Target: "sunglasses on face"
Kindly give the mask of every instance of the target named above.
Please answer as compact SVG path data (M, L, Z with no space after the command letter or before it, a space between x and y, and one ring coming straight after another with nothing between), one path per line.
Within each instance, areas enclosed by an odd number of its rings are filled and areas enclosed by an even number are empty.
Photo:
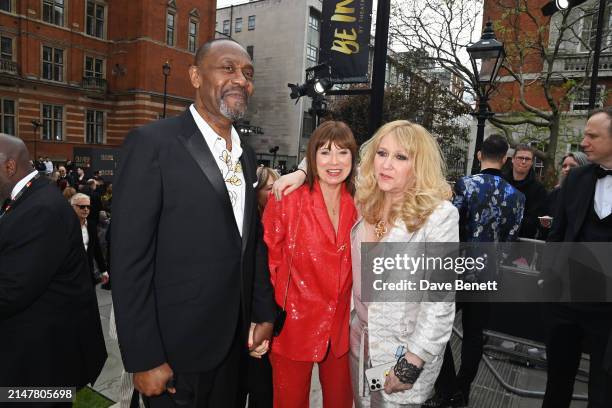
M75 206L82 210L86 209L90 209L90 205L81 205L75 204Z
M515 158L517 161L524 162L528 162L532 161L532 158L528 157L517 157Z

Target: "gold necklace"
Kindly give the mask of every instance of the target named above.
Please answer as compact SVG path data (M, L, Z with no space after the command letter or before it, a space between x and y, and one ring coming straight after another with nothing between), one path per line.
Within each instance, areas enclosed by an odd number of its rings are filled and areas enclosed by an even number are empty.
M385 235L388 231L386 224L386 222L382 219L381 218L374 226L374 231L377 238L380 239Z

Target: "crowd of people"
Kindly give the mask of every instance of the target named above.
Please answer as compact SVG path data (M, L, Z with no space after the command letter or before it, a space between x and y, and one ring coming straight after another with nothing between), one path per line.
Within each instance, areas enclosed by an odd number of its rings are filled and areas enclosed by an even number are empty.
M56 170L42 157L32 163L21 139L0 135L0 290L0 358L11 370L0 369L0 385L83 386L96 380L106 357L93 287L100 282L113 290L112 331L118 340L124 367L120 407L245 407L308 408L313 365L317 363L324 407L467 407L483 351L483 331L494 317L489 304L457 301L419 302L370 302L362 296L362 244L511 242L524 237L551 241L611 242L612 232L612 107L593 112L586 124L580 151L563 156L560 182L549 194L534 174L535 151L528 145L515 145L508 172L503 172L510 147L502 135L489 135L479 150L480 171L450 184L446 178L444 158L435 138L422 126L402 119L385 124L359 149L349 126L341 121L326 120L311 134L305 158L296 171L280 177L274 170L257 165L253 149L241 141L232 123L244 116L253 87L254 66L246 50L230 39L209 41L199 48L188 75L195 92L194 102L183 114L132 130L125 139L114 189L98 176L88 180L84 171L67 163ZM543 408L569 408L583 343L590 354L589 408L612 407L612 304L551 304L546 315L549 323L548 376ZM458 374L449 342L457 310L462 310L463 340ZM371 370L388 365L382 383L372 387ZM555 281L554 269L541 275L544 287ZM461 278L476 283L487 278L474 272ZM108 241L108 251L103 251L99 240Z

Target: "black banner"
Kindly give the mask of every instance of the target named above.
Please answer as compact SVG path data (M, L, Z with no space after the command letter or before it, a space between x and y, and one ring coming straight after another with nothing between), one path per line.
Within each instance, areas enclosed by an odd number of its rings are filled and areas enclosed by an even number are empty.
M319 63L331 66L332 80L336 83L360 83L369 82L368 73L369 51L372 5L372 0L323 0L321 26Z
M113 182L115 172L120 149L118 148L80 148L74 147L73 152L74 159L73 161L76 167L81 167L85 170L87 177L93 176L93 171L100 171L100 176L107 182Z

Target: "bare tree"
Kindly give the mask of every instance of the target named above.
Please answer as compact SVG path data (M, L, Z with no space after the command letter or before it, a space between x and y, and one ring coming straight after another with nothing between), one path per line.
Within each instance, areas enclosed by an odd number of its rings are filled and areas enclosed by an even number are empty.
M590 2L569 11L559 12L552 18L546 17L528 0L486 0L486 14L498 16L493 22L497 38L504 42L507 55L502 72L504 85L490 98L498 109L513 114L502 117L496 116L489 121L504 131L511 145L526 141L515 137L521 127L535 127L535 133L542 135L534 141L542 141L543 150L536 150L536 155L543 160L545 176L550 183L555 177L555 161L564 115L576 93L590 77L592 42L590 38L582 36L579 31L585 21L595 14L594 5ZM483 0L418 0L413 2L401 1L394 5L390 30L391 40L411 50L418 49L427 51L430 60L461 78L466 85L466 91L476 99L480 90L468 63L466 46L480 38L480 16L483 6ZM578 44L588 58L584 71L569 77L563 68L563 60ZM535 103L533 96L539 94L544 103Z
M386 88L385 92L383 110L383 123L401 119L405 119L422 125L436 137L446 159L449 178L453 180L465 174L467 147L469 143L469 125L463 120L470 110L470 106L449 91L448 87L440 83L437 78L427 77L418 74L414 70L412 55L402 55L398 60L393 62L394 71L399 74L397 83ZM338 120L347 121L360 145L370 137L368 122L370 103L369 95L356 96L335 98L330 104L329 117Z

